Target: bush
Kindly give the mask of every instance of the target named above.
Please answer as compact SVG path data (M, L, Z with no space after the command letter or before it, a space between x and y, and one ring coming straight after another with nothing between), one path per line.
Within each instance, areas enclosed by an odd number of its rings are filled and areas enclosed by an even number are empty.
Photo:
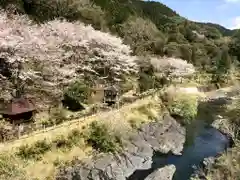
M138 112L143 114L147 116L149 120L154 120L156 118L156 114L152 111L152 109L157 110L158 110L159 107L156 106L155 108L154 105L150 103L149 104L140 106L136 109Z
M106 152L104 153L110 152L114 152L118 151L121 145L121 143L120 138L115 135L114 133L110 132L105 124L97 122L94 122L90 124L90 127L89 136L87 140L94 148L102 152Z
M41 119L40 122L40 124L46 128L46 127L50 127L54 125L55 123L56 122L52 119Z
M138 128L142 127L140 126L146 122L141 118L138 117L140 116L134 116L130 117L130 119L128 121L130 125L133 129L140 129Z
M24 145L20 146L17 152L17 155L22 158L25 159L41 159L41 155L45 154L46 152L50 150L52 146L51 146L50 142L49 144L46 140L40 140L36 142L34 143L36 144L31 145L31 146L27 144L28 145Z
M3 118L3 120L0 120L0 142L12 139L14 138L14 131L12 126L7 120L6 122Z
M120 88L122 93L125 93L129 91L134 89L134 84L135 82L133 80L129 79L125 79L125 81L124 82L120 84Z
M175 42L171 42L169 43L166 45L165 44L164 50L164 54L169 57L177 57L177 58L181 57L181 52L179 46L180 45Z
M224 116L228 119L232 127L232 131L235 131L233 132L229 132L232 134L238 135L240 137L239 135L240 131L240 118L239 120L240 114L240 99L235 100L231 105L226 106L226 110L225 107L223 112L222 110Z
M153 66L150 61L149 59L145 59L139 62L140 71L139 69L139 76L138 81L139 89L140 93L141 93L148 90L153 88L154 86L154 70Z
M53 142L56 148L67 149L69 149L76 145L81 144L81 139L83 139L83 133L79 132L81 131L77 129L72 130L70 133L69 133L67 137L63 135L60 136L56 138Z
M25 173L21 168L18 163L15 157L9 155L3 154L1 154L0 157L0 179L3 180L27 180L26 176L25 178Z
M75 129L73 130L69 133L67 139L68 137L69 142L70 140L72 144L76 145L80 143L80 141L84 136L85 135L81 132L79 131L81 130Z
M190 124L192 120L196 117L197 113L198 105L198 101L197 96L187 94L180 93L176 94L171 98L168 99L168 102L166 102L166 105L171 115L173 115L181 117L182 120L183 118L183 124L185 125Z
M47 122L51 125L55 124L57 125L63 122L67 119L66 117L66 113L64 109L59 107L55 107L57 108L52 108L50 111L50 118L52 119Z
M240 163L240 147L239 143L232 149L227 151L227 153L218 158L216 162L207 174L207 179L212 180L210 179L223 180L221 179L228 180L235 180L239 179L240 171L240 167L239 169Z
M63 135L62 135L58 137L53 141L53 142L56 147L56 148L60 148L64 149L68 148L68 149L72 148L73 145L72 142L67 139L68 138Z
M88 97L89 99L90 92L90 88L84 82L79 80L69 85L69 87L65 90L64 95L64 105L69 106L67 107L71 110L76 110L83 109L83 105L82 107L81 103L87 103Z

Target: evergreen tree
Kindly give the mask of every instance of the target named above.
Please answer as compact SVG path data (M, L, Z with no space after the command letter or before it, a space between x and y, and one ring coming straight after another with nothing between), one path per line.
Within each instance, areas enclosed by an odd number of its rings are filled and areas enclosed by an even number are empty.
M219 53L216 59L216 63L214 67L213 73L213 77L212 80L214 83L225 82L227 80L229 72L231 68L232 63L231 58L228 52L228 47L225 46Z
M230 44L229 46L230 50L229 50L231 55L236 56L239 62L240 60L240 30L239 30L234 34L233 39Z

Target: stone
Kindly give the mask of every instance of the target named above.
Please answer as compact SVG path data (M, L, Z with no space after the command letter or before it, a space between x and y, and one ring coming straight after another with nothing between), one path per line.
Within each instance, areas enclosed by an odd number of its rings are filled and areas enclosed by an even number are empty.
M105 155L107 156L103 156L102 158L96 160L95 165L94 165L96 169L103 170L110 164L111 164L111 163L113 159L114 158L110 155Z
M175 166L173 165L168 165L170 166L166 166L162 168L158 169L145 178L145 180L172 180L174 174L176 170Z
M59 171L57 180L92 180L90 179L99 180L125 180L132 175L135 171L140 170L145 170L147 171L151 169L153 165L153 161L152 159L155 150L161 153L167 153L171 152L174 154L181 154L185 140L185 128L183 127L174 119L168 115L162 119L157 122L151 122L142 126L139 131L134 133L130 137L125 144L125 149L122 153L114 154L116 155L107 154L100 157L97 157L88 162L76 164L71 167L62 169ZM155 180L156 178L159 180L167 180L171 177L175 170L175 166L168 166L163 168L162 168L149 175L148 180Z
M215 163L215 159L217 158L213 157L207 157L209 158L204 158L203 162L202 163L205 169L211 169L212 165Z

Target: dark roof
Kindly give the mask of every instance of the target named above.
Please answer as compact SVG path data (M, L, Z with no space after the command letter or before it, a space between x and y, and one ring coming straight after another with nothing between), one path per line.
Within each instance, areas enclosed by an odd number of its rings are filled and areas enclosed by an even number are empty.
M37 108L35 108L35 104L33 100L28 98L17 98L19 99L14 99L6 105L5 109L2 112L2 114L11 115L15 115L24 113L33 111Z
M118 93L118 88L115 86L110 86L104 89L106 91L111 91L117 93Z

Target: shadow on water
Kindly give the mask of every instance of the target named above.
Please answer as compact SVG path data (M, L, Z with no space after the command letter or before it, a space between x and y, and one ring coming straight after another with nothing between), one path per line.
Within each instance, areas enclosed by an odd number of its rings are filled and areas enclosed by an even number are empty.
M217 156L225 151L229 147L231 147L232 143L231 139L216 129L208 125L213 121L216 111L222 111L222 106L220 108L219 103L223 105L224 104L223 100L219 100L215 102L205 102L199 105L198 114L196 120L191 125L187 126L187 133L186 142L181 156L177 156L170 153L168 154L162 154L156 151L152 157L152 164L150 169L144 170L137 170L126 180L143 180L150 174L156 170L167 165L172 164L176 166L176 170L172 180L189 180L191 176L194 172L194 167L200 167L202 162L203 162L204 158ZM205 121L201 120L204 116Z

